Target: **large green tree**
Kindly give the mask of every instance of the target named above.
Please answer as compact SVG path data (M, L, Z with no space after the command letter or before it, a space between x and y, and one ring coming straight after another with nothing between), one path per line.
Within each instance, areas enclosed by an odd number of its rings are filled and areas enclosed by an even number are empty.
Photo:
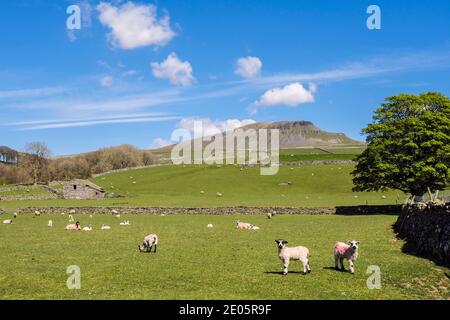
M373 122L364 129L362 133L366 134L367 148L357 159L357 164L353 173L354 191L376 191L390 189L396 189L415 196L421 196L429 189L433 191L445 189L449 185L450 155L450 98L438 93L425 93L420 95L402 94L390 97L375 111Z

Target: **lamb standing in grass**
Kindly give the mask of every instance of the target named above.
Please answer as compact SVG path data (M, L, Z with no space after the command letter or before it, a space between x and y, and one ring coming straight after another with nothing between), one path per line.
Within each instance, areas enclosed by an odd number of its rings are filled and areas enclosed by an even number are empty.
M266 215L267 218L270 219L272 218L272 213L270 212L269 211Z
M54 221L50 220L48 222L48 227L53 227L53 222Z
M354 263L358 256L359 241L353 240L346 244L342 242L338 242L334 244L333 250L335 261L335 269L337 270L339 269L338 262L340 262L341 270L345 270L344 263L344 258L348 260L348 264L350 273L354 274Z
M74 222L74 219L72 214L69 214L69 222Z
M109 230L110 228L111 227L105 224L102 224L101 229L102 230Z
M142 252L146 251L147 252L151 252L152 247L154 244L154 252L156 253L158 241L158 236L155 234L148 234L144 239L143 243L140 245L138 245L139 251Z
M3 223L4 224L12 224L13 222L13 220L9 219L8 220L4 220Z
M92 226L89 224L88 226L83 228L82 230L85 231L89 232L93 230Z
M283 263L284 270L283 271L283 275L287 275L288 271L288 268L290 260L299 260L303 265L303 273L305 274L311 272L309 261L309 251L306 247L300 246L289 248L285 245L289 242L281 239L279 240L275 240L278 248L278 255L280 259Z

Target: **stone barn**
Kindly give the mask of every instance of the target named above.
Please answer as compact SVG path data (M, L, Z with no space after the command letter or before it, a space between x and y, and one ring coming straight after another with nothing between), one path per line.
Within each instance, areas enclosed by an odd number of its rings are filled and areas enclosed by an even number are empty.
M101 199L105 197L105 191L100 187L86 180L77 179L63 183L63 189L62 194L65 199Z

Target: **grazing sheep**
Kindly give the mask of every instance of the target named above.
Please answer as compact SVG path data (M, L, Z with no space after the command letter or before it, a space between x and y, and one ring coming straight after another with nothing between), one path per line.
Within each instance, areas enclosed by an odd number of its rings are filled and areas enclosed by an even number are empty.
M127 219L126 221L120 222L121 227L122 226L126 226L130 225L129 221Z
M208 223L207 228L213 228L213 224L209 224Z
M81 230L89 232L93 230L92 226L90 224L86 227L82 227L84 228Z
M80 224L78 221L74 224L70 224L65 227L65 230L72 231L76 231L81 229Z
M92 219L93 217L93 215L91 215L88 217Z
M109 230L110 228L111 227L105 224L102 224L101 229L102 230Z
M345 270L344 263L344 258L348 260L348 264L350 273L354 274L354 263L358 256L359 241L353 240L346 244L342 242L338 242L334 244L333 250L335 261L335 270L339 270L338 263L339 262L342 270Z
M280 259L283 263L284 270L283 271L283 275L287 275L288 271L288 268L290 260L296 260L300 261L303 265L303 273L306 274L311 272L309 261L309 251L306 247L300 246L289 248L285 245L289 242L281 239L279 240L275 240L278 250L278 255Z
M74 222L74 219L72 214L69 214L69 222Z
M158 236L155 234L148 234L144 239L143 243L140 245L138 245L138 248L140 252L145 252L143 251L150 252L154 244L155 248L154 246L154 252L156 253L158 241Z
M17 218L18 215L17 212L14 212L13 217L16 218Z
M223 194L219 192L218 193L217 191L216 196L221 197L223 196Z
M48 227L53 227L53 222L54 221L50 220L48 222Z
M69 212L69 214L73 214L72 215L76 213L76 210L75 209L71 209Z
M266 217L269 219L273 218L272 217L272 213L271 212L267 212L269 213L266 213Z
M118 211L114 209L110 212L112 212L112 214L118 214Z
M65 215L65 212L61 212L61 215Z
M35 216L39 216L42 214L40 212L36 210L35 213L34 211Z
M204 194L205 193L202 189L200 192L200 194Z
M13 222L13 220L11 219L7 219L9 220L3 220L3 224L12 224Z

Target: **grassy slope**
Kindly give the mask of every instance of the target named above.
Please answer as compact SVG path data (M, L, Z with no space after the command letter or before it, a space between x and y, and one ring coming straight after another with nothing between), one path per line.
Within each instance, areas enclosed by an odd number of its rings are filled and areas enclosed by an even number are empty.
M313 165L294 167L281 167L278 174L271 176L260 176L260 168L249 168L242 171L237 167L233 166L166 166L132 170L109 174L91 180L103 187L109 192L119 194L124 197L101 200L57 200L35 201L3 201L0 206L11 209L20 206L34 205L43 206L53 205L57 206L88 205L145 206L143 205L205 207L242 205L251 206L323 206L348 205L367 204L391 204L397 202L397 192L387 192L383 194L387 198L383 199L381 193L353 193L350 172L354 167L350 165ZM292 182L291 186L278 186L283 182ZM399 193L399 202L403 202L404 196ZM216 197L217 192L223 193L223 197ZM206 194L199 194L203 190Z
M83 226L91 222L95 230L90 233L81 232L72 233L62 230L68 221L66 216L52 216L55 225L51 230L46 226L49 215L39 217L19 216L13 225L0 225L0 284L0 299L26 298L87 299L275 299L450 299L449 291L450 281L445 275L448 269L437 267L430 261L401 253L402 242L396 240L391 228L396 216L277 216L270 221L261 216L165 216L133 215L121 217L131 221L131 227L118 227L119 219L112 216L99 215L90 220L87 216L75 215ZM298 262L292 262L290 267L291 273L285 278L278 273L283 269L278 259L274 239L285 238L292 245L306 245L311 251L312 274L305 276L299 274L300 266ZM360 256L356 264L356 275L326 269L334 264L331 249L335 240L347 241L351 238L361 240ZM160 238L160 245L157 254L137 253L137 244L148 232L156 232ZM66 285L66 268L70 265L81 266L81 290L67 290ZM382 290L369 290L366 286L368 265L378 265L381 269ZM238 218L259 225L262 230L254 231L235 230L233 221ZM98 230L102 223L109 223L113 228L108 231ZM214 229L206 229L207 223L214 223Z

